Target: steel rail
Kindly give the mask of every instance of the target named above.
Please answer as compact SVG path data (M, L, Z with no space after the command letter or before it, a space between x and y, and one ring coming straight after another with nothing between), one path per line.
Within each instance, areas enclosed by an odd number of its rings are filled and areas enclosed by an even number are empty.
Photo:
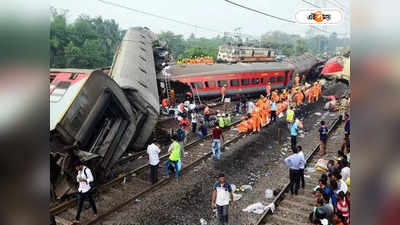
M147 163L143 165L126 173L125 173L121 176L119 176L106 183L105 183L98 187L93 188L93 191L97 191L103 189L123 180L126 177L133 174L142 172L146 169L150 167L148 163ZM51 208L50 209L50 213L54 215L57 215L61 213L71 207L76 203L76 197L74 197L64 202ZM211 137L213 133L209 133L208 135L201 139L197 139L185 145L185 149L188 148L190 149L193 145L200 144L200 143L205 141ZM241 122L240 120L230 123L232 124L228 127L223 128L223 130L225 130L232 127ZM167 158L170 154L165 154L159 157L160 161Z
M277 208L277 207L282 200L283 200L285 196L284 194L288 191L289 183L289 181L274 199L272 203L274 204L275 208ZM269 209L265 212L264 212L260 218L256 223L256 225L266 224L266 221L269 215L272 215L273 213L271 209ZM318 151L320 147L320 144L317 144L317 145L310 153L306 155L306 165ZM328 136L332 135L331 134L337 127L340 123L342 121L338 118L332 122L332 123L329 130L328 131Z

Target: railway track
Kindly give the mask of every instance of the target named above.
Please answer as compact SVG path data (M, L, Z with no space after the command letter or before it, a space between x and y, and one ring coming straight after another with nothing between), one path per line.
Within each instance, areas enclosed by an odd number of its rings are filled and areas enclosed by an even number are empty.
M147 163L137 168L126 173L97 188L95 191L96 202L99 209L110 209L106 212L100 213L97 218L90 220L90 218L85 218L82 212L82 223L92 224L95 222L117 210L127 204L134 201L149 192L161 187L166 183L170 181L170 179L162 178L157 184L153 185L149 182L149 164ZM182 160L182 169L181 174L184 173L200 163L211 155L211 138L212 134L210 132L206 138L195 140L185 145L185 156ZM72 224L67 222L73 220L75 213L76 198L73 198L64 203L50 209L50 211L53 215L57 215L57 219L63 224ZM231 129L241 121L234 121L230 127L224 129L224 134L226 141L223 145L224 147L230 144L242 136L235 130ZM168 159L168 155L165 151L160 154L160 167ZM164 168L159 167L159 175L164 174ZM126 196L131 196L130 198L126 198Z
M288 189L289 181L284 186L284 187L274 199L273 202L275 206L275 210L273 213L270 209L263 213L259 220L256 223L256 225L309 225L310 223L308 219L313 208L314 198L312 194L313 189L318 183L318 181L322 173L317 171L312 173L305 173L305 188L299 190L299 194L295 196L288 194ZM305 155L307 164L305 166L313 165L317 162L318 158L314 157L319 150L319 145L318 143L312 151ZM337 129L341 122L339 119L335 119L330 125L330 127L328 135L331 136ZM335 157L336 151L340 146L335 146L335 148L330 147L328 142L326 157L331 158Z
M116 182L122 181L125 177L130 175L142 172L144 170L150 168L146 160L142 160L146 163L140 163L141 165L120 175L116 178L115 178L99 187L101 189L110 185ZM73 207L76 203L76 197L73 197L60 203L57 203L50 207L50 213L56 215L66 210L71 207ZM140 151L142 152L132 153L133 154L123 156L118 162L119 165L132 161L139 160L147 155L146 151ZM187 137L191 140L185 145L185 150L196 144L204 140L196 137L189 137L190 135ZM160 156L160 160L168 158L166 153L168 146L162 146ZM212 107L216 108L223 105L218 103L212 106ZM169 119L164 119L164 123L170 120L174 120L174 118L167 118ZM239 120L232 123L232 127L240 122ZM206 138L211 138L211 128L210 131ZM236 118L231 118L234 119ZM93 190L96 191L98 190Z

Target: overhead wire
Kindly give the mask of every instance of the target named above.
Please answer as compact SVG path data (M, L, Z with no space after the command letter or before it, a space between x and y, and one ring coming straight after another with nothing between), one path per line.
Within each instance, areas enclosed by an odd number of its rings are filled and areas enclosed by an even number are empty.
M234 2L229 0L223 0L229 3L245 9L262 14L269 17L277 19L283 21L292 23L296 23L296 21L280 17L276 16L254 9L248 7Z
M193 27L197 29L200 29L216 33L223 34L229 33L230 32L225 32L214 29L201 26L183 21L178 20L162 16L147 12L129 7L116 3L104 0L97 0L105 4L110 5L132 11L149 16L155 17L161 19L173 22L184 25Z

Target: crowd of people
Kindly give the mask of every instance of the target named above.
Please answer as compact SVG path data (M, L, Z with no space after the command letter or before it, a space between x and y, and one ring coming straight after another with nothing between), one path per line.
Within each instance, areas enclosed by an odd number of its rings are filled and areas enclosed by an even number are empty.
M314 189L315 202L314 203L314 209L310 214L310 221L314 224L350 225L350 158L349 129L350 119L347 114L345 122L345 140L341 149L338 151L337 158L329 160L327 167L328 171L322 174L319 180L319 184Z
M237 96L239 100L236 105L235 110L237 114L242 114L241 121L237 126L238 131L242 133L251 133L260 132L261 128L283 116L286 111L286 121L290 132L292 155L285 159L285 163L289 170L290 183L289 188L292 194L297 195L300 187L304 187L304 173L305 161L301 146L297 146L297 139L298 129L302 128L303 124L295 115L294 109L298 108L305 104L309 104L318 101L321 96L328 101L325 108L329 110L339 110L345 119L345 135L342 148L338 153L338 158L328 162L328 173L322 175L318 185L314 190L315 198L315 206L313 211L310 215L310 221L314 224L348 225L350 216L350 129L350 118L346 112L350 103L350 98L343 98L340 105L337 105L336 96L323 96L321 82L315 82L312 86L306 83L301 84L298 74L294 80L293 88L289 90L272 90L271 83L266 84L265 95L261 95L255 102L248 100L243 96ZM175 102L175 94L172 89L169 97L161 101L162 110L175 116L179 127L176 131L171 132L171 143L168 149L169 157L164 164L165 174L169 177L171 165L178 182L182 159L185 155L184 147L188 134L194 137L205 138L208 134L208 129L212 128L212 143L210 147L212 151L212 157L217 160L221 160L221 147L224 141L222 128L231 126L232 122L231 114L225 108L222 112L218 110L212 111L209 106L196 104L192 95L188 93L185 101L180 103ZM79 223L83 202L88 199L95 215L98 212L90 193L91 185L94 179L89 168L80 164L75 168L78 172L77 179L79 186L78 210L75 223ZM227 222L227 202L231 195L231 190L224 188L228 185L224 182L224 177L222 173L215 187L212 199L212 207L216 208L222 219ZM151 184L158 183L158 169L160 165L159 155L162 149L154 138L146 150L149 157ZM320 137L320 154L325 155L328 129L323 120L319 129ZM193 63L202 62L210 57L200 57L188 62ZM221 90L222 101L225 105L225 85ZM218 195L223 192L224 198Z
M177 61L177 64L210 64L214 64L214 59L210 56L201 56L199 57L195 56L197 57L188 58L184 58L180 60Z

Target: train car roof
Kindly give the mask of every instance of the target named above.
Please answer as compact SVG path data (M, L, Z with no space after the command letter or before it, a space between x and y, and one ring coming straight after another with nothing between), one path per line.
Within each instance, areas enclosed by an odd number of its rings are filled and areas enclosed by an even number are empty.
M54 73L58 72L65 73L85 73L89 74L95 69L88 69L72 68L50 68L50 72L54 72Z
M193 76L202 75L223 74L243 72L253 72L268 71L287 70L294 69L294 66L288 63L282 62L269 62L267 63L248 63L226 64L196 64L176 65L172 65L168 71L172 77L178 77Z

